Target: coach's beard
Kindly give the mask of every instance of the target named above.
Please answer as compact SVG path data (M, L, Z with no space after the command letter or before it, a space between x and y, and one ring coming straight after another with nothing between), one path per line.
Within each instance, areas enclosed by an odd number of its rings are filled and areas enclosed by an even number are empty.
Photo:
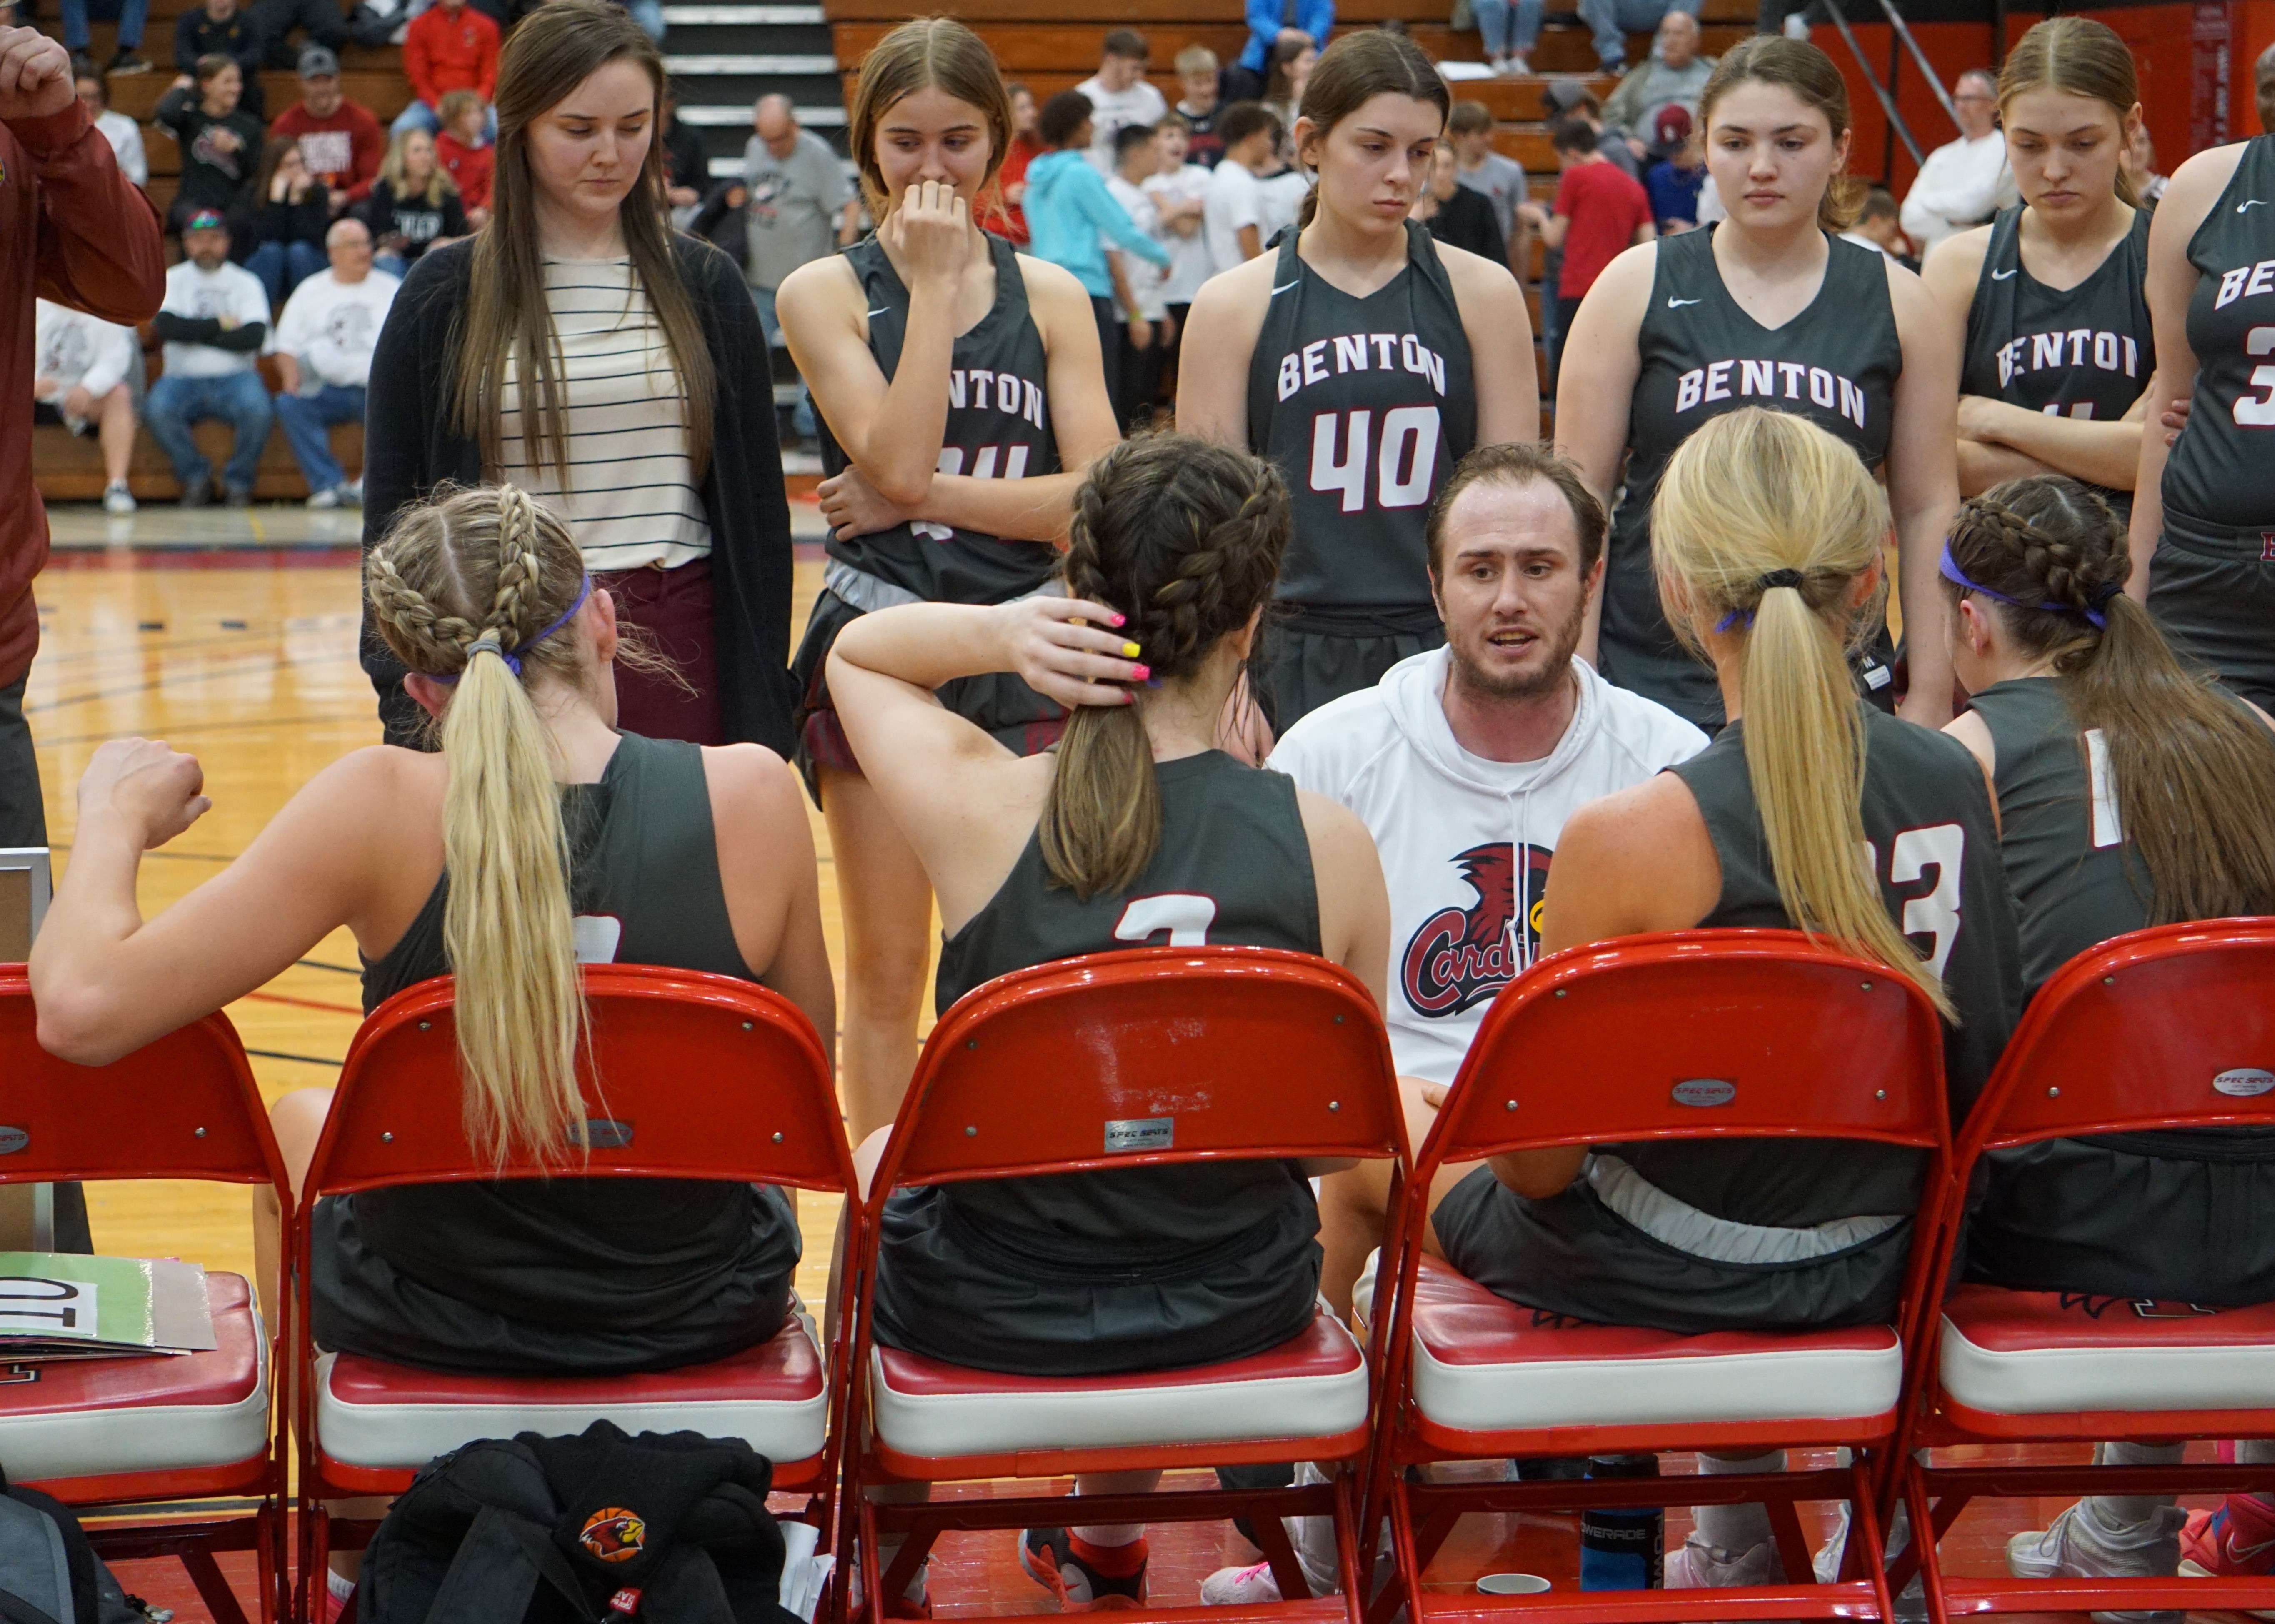
M1499 676L1482 668L1467 655L1459 640L1448 638L1452 681L1470 694L1500 702L1531 701L1551 697L1571 680L1571 663L1584 629L1586 601L1583 595L1578 607L1563 623L1542 633L1540 646L1546 649L1548 656L1536 671Z

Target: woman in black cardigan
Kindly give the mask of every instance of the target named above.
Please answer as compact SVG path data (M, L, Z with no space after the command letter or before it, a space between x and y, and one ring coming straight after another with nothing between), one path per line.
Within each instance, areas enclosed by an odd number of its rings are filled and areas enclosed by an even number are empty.
M739 268L710 245L669 233L661 215L662 155L654 130L665 78L654 46L619 7L599 0L557 0L525 21L502 56L496 98L499 131L493 221L479 236L429 252L413 267L392 307L374 355L367 404L365 547L377 544L402 509L441 484L512 479L569 522L595 582L675 670L616 669L618 725L628 731L707 744L756 741L788 756L794 693L788 667L792 555L764 339ZM402 669L366 623L361 651L391 743L419 743L424 714L402 692ZM518 360L537 356L526 389Z

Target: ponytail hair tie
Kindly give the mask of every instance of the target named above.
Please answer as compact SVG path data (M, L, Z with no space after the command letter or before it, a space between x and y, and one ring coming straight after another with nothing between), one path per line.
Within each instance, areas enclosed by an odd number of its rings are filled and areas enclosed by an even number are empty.
M578 614L591 594L593 584L589 572L581 578L579 589L571 605L547 627L511 650L503 647L500 634L495 631L483 632L465 651L465 664L470 665L476 653L486 651L498 654L517 677L522 676L522 658L568 623ZM430 680L447 685L456 683L464 670L460 673L428 674Z
M1764 593L1775 588L1785 587L1798 589L1804 585L1805 578L1803 570L1788 568L1783 568L1767 572L1755 583L1757 592Z

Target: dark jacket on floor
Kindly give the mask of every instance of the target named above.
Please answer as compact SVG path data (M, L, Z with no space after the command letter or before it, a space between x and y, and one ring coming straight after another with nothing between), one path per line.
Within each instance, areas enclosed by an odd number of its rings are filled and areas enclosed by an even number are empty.
M793 683L788 670L793 560L767 351L753 305L738 266L706 242L675 234L673 247L706 332L717 379L711 463L699 492L711 533L721 711L729 738L760 743L787 757L792 752ZM383 538L398 511L445 480L472 485L483 479L478 445L456 433L447 419L452 327L470 282L474 241L464 240L431 251L412 268L380 336L367 389L363 545L368 549ZM377 635L367 611L360 646L390 743L419 743L425 715L402 689L403 667Z

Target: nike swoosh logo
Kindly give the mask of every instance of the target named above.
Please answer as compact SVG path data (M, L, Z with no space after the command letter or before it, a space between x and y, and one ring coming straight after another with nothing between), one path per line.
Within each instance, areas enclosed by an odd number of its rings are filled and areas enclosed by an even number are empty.
M1670 296L1667 301L1667 307L1671 309L1689 306L1693 306L1703 301L1698 298L1678 298Z
M1300 277L1287 283L1275 286L1271 289L1271 295L1276 297L1279 293L1291 290L1299 285Z
M2264 206L2264 200L2254 199L2243 201L2237 206L2235 212L2240 215L2245 213L2252 206Z
M1995 281L2001 281L2012 278L2018 273L2014 270L2010 269L2003 272L1996 271L1992 272L1992 279Z
M880 307L867 311L867 314L871 317L874 317L888 313L890 307Z
M2275 1539L2264 1540L2248 1546L2238 1545L2232 1528L2227 1533L2225 1554L2232 1563L2241 1566L2247 1563L2263 1552L2275 1547Z

